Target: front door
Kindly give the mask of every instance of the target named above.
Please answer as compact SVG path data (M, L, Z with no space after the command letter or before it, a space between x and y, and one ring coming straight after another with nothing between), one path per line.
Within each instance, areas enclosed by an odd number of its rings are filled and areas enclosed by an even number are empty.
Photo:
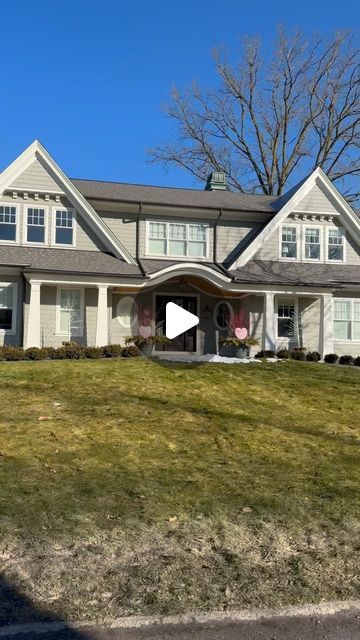
M193 296L186 296L156 295L156 332L165 335L166 333L166 304L172 302L176 304L192 314L197 315L197 297ZM197 328L196 326L181 334L169 342L163 345L155 345L155 351L196 352L197 346L196 344Z

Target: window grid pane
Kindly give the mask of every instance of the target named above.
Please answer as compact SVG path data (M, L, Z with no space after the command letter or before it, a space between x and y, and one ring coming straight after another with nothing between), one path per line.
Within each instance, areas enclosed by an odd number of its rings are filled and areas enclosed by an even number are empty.
M0 223L7 224L16 224L16 207L6 206L0 206Z
M320 260L320 229L316 228L305 228L305 258L307 259Z
M337 320L350 320L350 301L335 301L334 310L334 319Z
M199 224L169 223L149 222L148 231L148 250L151 255L164 255L182 257L191 257L204 258L207 254L207 248L206 233L207 225Z
M35 226L44 226L45 222L45 213L44 209L40 209L28 208L27 219L27 221L28 225Z
M57 210L56 213L56 227L62 228L63 227L68 228L72 228L73 226L73 216L71 211L63 210Z
M282 228L282 237L281 256L284 258L297 258L297 232L296 227L286 226Z

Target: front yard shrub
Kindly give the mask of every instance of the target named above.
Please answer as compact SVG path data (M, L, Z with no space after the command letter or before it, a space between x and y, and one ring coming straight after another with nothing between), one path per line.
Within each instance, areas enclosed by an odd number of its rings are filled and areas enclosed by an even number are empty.
M277 358L282 359L289 359L291 355L289 350L287 349L280 349L277 353Z
M3 358L7 361L19 361L24 360L25 353L23 349L19 347L15 347L7 346L3 348Z
M303 350L299 349L291 352L291 357L293 360L300 361L304 361L307 359L306 352Z
M313 352L308 352L306 355L306 360L309 361L313 362L317 362L321 360L321 355L320 353L316 351L311 351Z
M273 350L262 350L255 354L255 358L271 358L276 357L276 352Z
M354 359L353 364L356 366L360 366L360 356L358 356Z
M44 360L47 356L48 354L46 349L39 348L35 347L31 347L25 350L24 360Z
M100 347L86 347L84 351L86 359L98 359L103 357L103 349Z
M349 355L342 355L339 359L339 364L342 365L352 365L354 360L353 356Z
M102 347L103 356L107 358L117 357L121 356L122 350L122 349L121 345L117 344L112 344L110 345L106 345Z
M140 353L139 349L135 346L127 346L123 348L121 354L122 357L136 357L140 355Z
M58 356L58 349L54 347L47 347L44 349L46 352L46 356L47 358L52 360L55 359L59 359Z
M81 359L85 357L84 351L84 347L81 346L74 342L63 342L63 347L61 347L65 350L60 353L64 353L66 359Z
M336 354L332 353L330 354L326 354L324 357L324 361L329 364L336 364L339 359L339 356Z

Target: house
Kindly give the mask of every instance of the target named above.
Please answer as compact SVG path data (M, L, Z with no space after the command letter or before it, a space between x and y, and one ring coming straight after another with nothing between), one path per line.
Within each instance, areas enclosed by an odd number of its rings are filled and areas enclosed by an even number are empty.
M2 344L30 346L58 346L68 338L89 346L123 342L127 335L135 332L139 305L148 310L153 331L164 331L165 303L171 300L200 317L199 325L160 349L200 353L216 353L219 347L219 336L227 332L227 324L234 310L242 310L250 332L265 350L302 345L311 350L359 355L360 351L360 219L320 168L283 196L247 195L228 191L223 173L213 172L204 190L165 188L68 178L39 142L35 140L0 176L0 338Z

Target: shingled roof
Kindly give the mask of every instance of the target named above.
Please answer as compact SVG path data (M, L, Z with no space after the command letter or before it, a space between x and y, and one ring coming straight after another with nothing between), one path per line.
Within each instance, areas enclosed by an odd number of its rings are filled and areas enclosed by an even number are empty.
M122 202L140 202L147 204L196 208L236 210L249 212L253 211L274 214L279 210L282 205L279 196L253 195L227 191L206 191L202 190L151 186L71 178L72 182L76 187L87 199L96 200L106 200Z
M281 285L303 285L308 286L331 287L341 286L347 284L360 284L360 266L356 265L304 263L272 261L250 260L246 265L230 272L237 282L246 284Z

